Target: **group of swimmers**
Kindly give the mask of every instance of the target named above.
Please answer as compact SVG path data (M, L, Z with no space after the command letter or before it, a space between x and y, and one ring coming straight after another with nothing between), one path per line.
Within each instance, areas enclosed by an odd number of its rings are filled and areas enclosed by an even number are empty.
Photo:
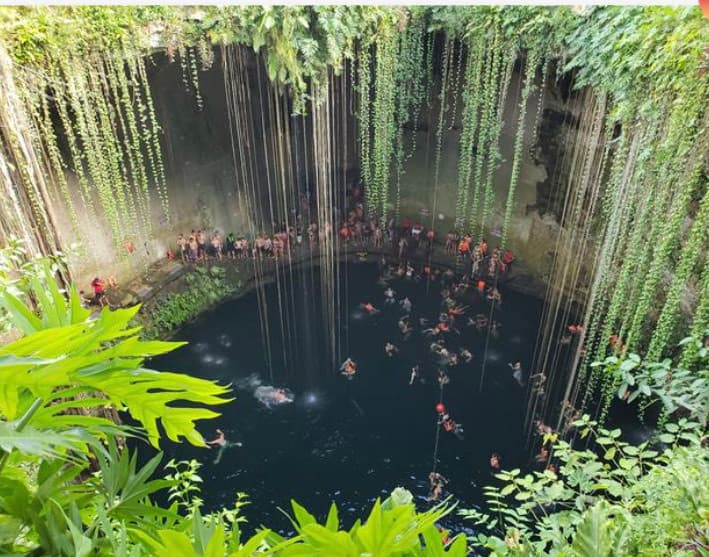
M415 332L427 340L428 356L433 364L433 377L441 392L452 382L449 370L468 366L474 359L472 349L459 345L463 329L470 328L476 331L488 330L494 336L498 335L501 325L494 318L494 311L474 314L471 310L471 303L486 300L498 308L503 297L494 282L468 275L461 277L451 269L443 270L427 265L418 268L408 262L389 264L384 260L380 262L381 272L378 283L383 287L383 303L368 301L359 304L358 310L366 316L375 320L382 311L398 313L398 326L402 340L405 344ZM416 283L424 280L440 285L441 306L434 316L421 315L414 311L414 302L407 296L399 296L391 283L397 279ZM464 427L443 404L436 405L436 421L442 432L451 434L459 439L464 439ZM408 373L409 386L427 382L424 371L428 364L421 361L413 361ZM430 476L430 500L437 500L445 489L446 481L435 469ZM403 346L392 339L384 343L383 350L386 358L400 358L404 351ZM356 362L350 357L340 366L340 372L349 379L353 378L358 370ZM511 362L512 376L519 385L523 385L523 371L521 362ZM497 463L501 460L498 454ZM455 349L452 344L458 345Z

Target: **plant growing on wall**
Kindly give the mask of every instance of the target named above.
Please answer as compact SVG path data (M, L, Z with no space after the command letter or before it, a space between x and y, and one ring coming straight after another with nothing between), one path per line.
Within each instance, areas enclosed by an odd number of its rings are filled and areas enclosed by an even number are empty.
M525 122L528 100L534 88L534 81L538 65L543 55L536 49L532 49L527 52L527 57L525 63L524 85L520 95L519 106L519 113L513 151L513 157L510 181L508 188L508 194L505 209L501 241L501 246L507 246L509 230L514 204L516 190L519 177L525 128Z

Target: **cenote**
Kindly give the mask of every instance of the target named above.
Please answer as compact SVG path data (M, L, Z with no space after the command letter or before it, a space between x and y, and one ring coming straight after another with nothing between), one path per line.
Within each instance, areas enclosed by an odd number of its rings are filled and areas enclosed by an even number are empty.
M212 425L223 430L228 440L243 446L227 448L217 464L213 463L217 451L170 444L164 447L167 457L202 461L203 495L208 510L230 504L238 490L249 494L246 516L286 531L291 524L276 508L290 509L289 502L293 498L322 518L333 500L337 503L342 520L351 524L379 497L385 498L397 485L409 489L423 508L427 507L437 425L436 404L441 396L436 372L440 367L428 348L433 339L421 333L418 318L426 318L434 324L441 310L441 282L396 277L388 282L400 301L406 296L413 302L412 319L416 330L404 341L397 322L404 314L399 305L385 305L380 263L342 263L341 285L347 301L340 307L342 359L350 355L357 363L357 375L350 381L329 363L320 305L321 299L317 268L300 269L285 297L293 296L294 317L283 326L287 337L281 336L277 283L265 287L271 333L272 370L264 362L265 347L258 323L259 304L255 292L218 305L174 334L190 344L152 362L157 368L183 372L234 385L235 401L219 409L222 414ZM448 334L446 345L452 350L467 348L474 354L473 361L448 368L450 383L443 388L443 401L451 414L466 430L463 441L441 428L437 470L450 480L446 492L464 507L482 503L480 488L493 479L488 460L493 451L501 455L507 468L529 464L524 435L525 391L513 378L508 362L531 360L542 301L500 286L504 301L494 314L501 327L498 337L490 335L486 352L487 332L465 324L466 316L459 318L460 334ZM295 394L293 403L266 407L253 394L259 384L288 388ZM476 292L464 297L468 316L490 312L490 303ZM357 305L369 301L382 310L377 316L364 316ZM457 531L471 527L453 513L443 520ZM388 340L399 348L399 354L388 358L383 347ZM422 377L410 385L411 367L419 363ZM213 438L213 431L205 427L204 438ZM482 361L487 365L481 390Z
M175 557L401 557L686 556L709 552L709 48L706 1L699 6L448 6L444 5L0 6L0 555Z

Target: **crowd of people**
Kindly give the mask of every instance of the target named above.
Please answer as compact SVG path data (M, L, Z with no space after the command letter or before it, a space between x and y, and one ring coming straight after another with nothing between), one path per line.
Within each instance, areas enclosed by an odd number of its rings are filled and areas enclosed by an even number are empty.
M291 222L275 225L270 233L262 231L250 235L193 229L189 235L179 234L174 251L171 247L167 253L168 259L179 259L184 262L194 264L215 260L263 257L277 258L291 257L295 251L303 247L314 249L327 240L336 240L340 246L347 248L390 250L403 260L419 255L430 255L436 246L436 233L433 227L427 228L422 224L405 217L398 222L393 215L367 217L365 209L363 192L360 186L355 185L350 189L346 198L344 210L335 209L332 222L321 223L308 217L314 213L309 197L301 199L301 210ZM451 231L446 235L445 252L456 255L458 265L462 264L466 273L472 275L484 274L493 275L506 272L514 260L514 255L511 251L498 248L489 250L485 238L475 243L471 235Z
M259 258L290 259L297 250L316 250L323 242L336 240L340 247L375 250L395 257L395 263L389 265L382 256L382 271L379 282L384 288L382 310L369 301L360 303L359 310L365 315L374 317L383 310L399 311L398 326L404 343L416 332L427 339L429 356L435 363L433 377L426 377L427 364L418 361L407 370L407 381L410 386L432 379L442 393L451 381L450 369L471 364L474 356L470 347L450 347L449 338L467 327L497 338L502 328L493 311L473 313L463 301L467 295L488 301L493 309L501 307L503 300L498 284L501 277L508 273L515 259L512 251L498 247L491 248L484 237L476 239L470 234L451 231L437 244L436 231L408 218L398 221L392 216L367 218L361 188L354 186L348 194L345 211L336 211L334 225L329 222L322 224L302 216L312 212L303 210L292 222L274 226L272 233L260 232L250 235L195 229L188 234L179 234L174 247L167 250L167 259L194 265L215 261ZM405 296L399 299L391 284L393 278L440 284L441 306L437 316L414 315L412 300ZM520 361L509 362L512 378L522 388L530 380L535 396L543 396L545 377L543 372L526 377ZM463 440L464 428L438 398L436 420L442 431ZM555 471L549 452L549 443L557 434L539 420L535 430L544 440L536 460L547 464L550 470ZM107 281L97 277L91 282L94 304L105 306L107 289L119 289L113 276ZM411 261L426 259L438 247L454 261L457 272L424 263L417 266ZM429 476L430 490L429 499L435 501L441 497L449 481L434 469ZM338 370L347 379L353 379L359 371L353 357L347 357ZM402 350L395 342L387 341L383 350L388 358L397 358ZM502 456L494 452L489 459L490 470L496 472L502 468ZM561 343L583 332L582 324L571 324ZM218 437L207 443L223 450L226 442L218 429ZM131 254L135 248L131 243L125 247Z
M502 296L498 287L499 278L509 270L509 262L501 265L502 257L493 258L493 253L487 253L486 246L477 246L471 251L486 264L475 266L472 257L468 267L457 273L451 268L441 268L425 263L414 264L410 260L394 259L389 262L382 256L378 283L382 289L382 301L372 300L360 302L355 309L366 319L378 319L381 313L395 316L401 340L388 339L382 347L386 358L411 360L408 347L412 345L408 341L415 335L424 340L427 348L424 359L415 359L407 369L406 380L409 386L425 383L437 385L440 396L436 408L436 420L443 434L450 434L462 440L465 434L464 426L440 400L444 390L451 382L451 371L468 367L474 359L472 347L466 345L463 339L471 337L463 333L468 329L495 337L500 334L501 325L495 317L495 311L475 312L471 308L486 302L488 308L498 308L502 303ZM395 281L416 283L423 282L437 286L440 293L440 307L434 314L418 309L414 299L396 292L399 287ZM429 501L439 500L448 481L434 468L429 475L430 486ZM353 379L360 370L356 361L350 356L341 364L340 373L348 379ZM521 388L525 383L521 362L510 362L511 376ZM492 469L502 461L498 454L491 462ZM467 243L467 238L460 241Z

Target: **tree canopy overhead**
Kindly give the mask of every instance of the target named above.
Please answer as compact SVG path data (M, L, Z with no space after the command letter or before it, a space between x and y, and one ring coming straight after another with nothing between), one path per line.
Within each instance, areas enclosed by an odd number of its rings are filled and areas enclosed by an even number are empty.
M619 100L638 98L653 90L659 94L679 90L693 92L707 84L709 28L698 7L596 7L579 10L568 7L489 6L402 7L370 6L199 6L106 6L38 7L7 7L0 9L0 39L16 63L41 68L49 57L66 50L80 56L108 50L119 54L128 47L146 53L159 49L173 50L179 45L195 45L205 38L215 44L243 44L265 53L270 79L303 92L306 79L321 78L327 68L341 69L343 60L355 57L355 42L372 43L388 26L403 30L415 14L428 17L430 31L441 31L451 37L464 38L481 31L489 31L493 22L499 22L504 32L504 40L514 42L522 51L540 45L567 61L565 68L578 70L577 86L589 85L612 94Z

